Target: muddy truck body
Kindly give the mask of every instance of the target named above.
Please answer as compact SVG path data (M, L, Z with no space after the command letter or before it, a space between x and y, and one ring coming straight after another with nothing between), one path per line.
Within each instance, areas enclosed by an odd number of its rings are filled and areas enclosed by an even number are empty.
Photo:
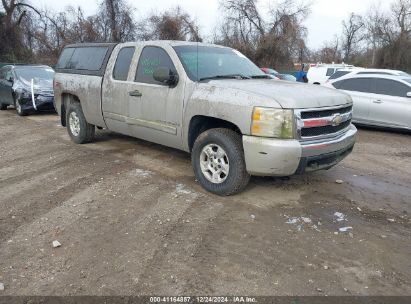
M96 127L105 129L185 151L191 153L195 177L206 190L221 195L230 195L242 191L247 185L251 175L268 176L288 176L311 171L331 168L351 152L354 146L357 130L351 123L352 113L352 99L347 95L338 91L311 85L272 80L247 58L239 52L230 48L209 44L172 41L151 41L116 44L87 44L69 45L63 51L57 64L54 85L56 108L72 140L80 144L92 141Z

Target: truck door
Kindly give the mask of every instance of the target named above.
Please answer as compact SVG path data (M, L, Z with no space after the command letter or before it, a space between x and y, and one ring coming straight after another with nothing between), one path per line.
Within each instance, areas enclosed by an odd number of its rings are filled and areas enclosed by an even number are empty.
M113 51L112 57L117 59L109 62L107 66L102 88L102 109L105 121L107 126L110 130L124 134L131 135L129 125L127 124L128 112L128 106L129 92L134 91L134 75L130 75L130 68L132 65L133 58L136 53L136 48L133 46L125 46Z
M134 136L140 138L172 147L181 148L181 123L183 110L184 90L184 78L181 78L179 82L173 86L166 85L153 79L153 74L154 70L159 67L163 67L169 69L175 73L182 75L181 69L179 74L178 68L182 68L178 60L177 55L173 54L174 60L170 57L169 53L173 52L171 46L168 54L164 48L157 46L145 46L141 52L135 74L134 81L133 90L129 91L128 118L128 123Z

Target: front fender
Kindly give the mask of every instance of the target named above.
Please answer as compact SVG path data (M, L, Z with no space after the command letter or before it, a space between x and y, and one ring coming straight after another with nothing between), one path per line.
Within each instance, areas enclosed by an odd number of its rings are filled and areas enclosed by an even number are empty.
M188 100L185 108L183 137L185 139L184 145L187 150L189 146L188 141L189 127L191 119L196 116L206 116L224 120L236 125L243 135L250 135L252 113L255 106L267 106L268 104L273 108L273 100L268 101L266 98L236 89L209 85L206 83L199 83L195 85L193 92ZM276 105L281 108L279 104Z

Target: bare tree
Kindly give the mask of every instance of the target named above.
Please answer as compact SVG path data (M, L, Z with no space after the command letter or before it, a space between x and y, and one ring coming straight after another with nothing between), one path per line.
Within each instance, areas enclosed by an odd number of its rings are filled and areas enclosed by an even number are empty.
M372 5L369 9L364 19L365 27L365 37L372 47L371 66L375 67L376 61L377 50L381 47L383 39L383 33L382 29L390 23L384 12L382 11L380 6Z
M250 57L258 64L270 66L291 65L293 60L303 60L308 52L305 43L307 31L301 22L310 14L309 2L293 0L289 1L283 0L269 10L268 19L264 20L257 7L257 0L226 0L220 2L226 17L224 23L220 25L220 35L217 36L216 42L237 48Z
M0 32L0 39L2 42L0 45L0 58L4 60L12 60L10 61L26 58L30 55L30 50L26 48L22 40L21 32L22 28L22 24L29 12L33 12L40 14L36 8L26 1L20 0L1 0L1 4L4 11L1 15Z
M394 19L399 30L400 35L405 35L403 36L410 35L411 33L411 0L397 0L397 1L393 3L392 8L393 16L394 14Z
M381 41L381 46L377 52L376 65L382 67L408 70L409 72L411 69L411 54L409 50L411 47L411 0L398 0L392 3L390 17L385 18L379 27L379 33Z
M181 7L178 6L161 13L153 13L140 23L139 28L140 38L144 40L179 40L202 41L199 32L199 28L195 20L193 20L189 14L183 11Z
M40 14L38 10L33 6L26 1L20 0L1 0L2 5L5 12L3 20L5 29L10 29L20 25L23 19L27 13L27 9L32 10Z
M115 42L122 42L132 40L136 37L136 27L135 22L133 19L133 14L135 10L124 0L103 0L100 5L100 8L98 14L98 18L96 21L100 22L101 30L103 32L106 39L104 40Z
M365 27L362 16L352 13L351 13L347 21L343 21L343 44L342 46L344 54L344 61L347 62L351 59L352 52L358 52L358 43L362 41L364 38L363 30Z
M255 31L257 31L257 34L261 36L265 36L265 25L263 20L257 8L257 0L223 0L219 3L226 13L228 18L228 22L233 23L238 31L243 43L251 43L250 40L251 38L255 37Z
M342 56L340 44L340 39L336 35L333 40L324 43L323 47L318 50L312 54L312 60L319 62L329 63L336 62L341 62L342 58Z

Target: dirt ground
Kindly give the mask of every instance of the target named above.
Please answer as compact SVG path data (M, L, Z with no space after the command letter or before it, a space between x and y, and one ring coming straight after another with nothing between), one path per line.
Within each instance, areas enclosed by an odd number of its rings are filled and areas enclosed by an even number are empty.
M57 116L48 114L18 117L13 109L0 112L0 281L5 287L0 295L295 295L411 295L411 135L381 131L360 129L358 142L352 155L332 170L287 178L254 178L244 193L233 197L223 198L207 193L195 182L188 154L161 146L105 131L99 131L96 142L88 145L76 145L70 141L65 128L59 126ZM62 246L54 249L51 243L57 239ZM341 227L353 227L346 232L338 232Z

